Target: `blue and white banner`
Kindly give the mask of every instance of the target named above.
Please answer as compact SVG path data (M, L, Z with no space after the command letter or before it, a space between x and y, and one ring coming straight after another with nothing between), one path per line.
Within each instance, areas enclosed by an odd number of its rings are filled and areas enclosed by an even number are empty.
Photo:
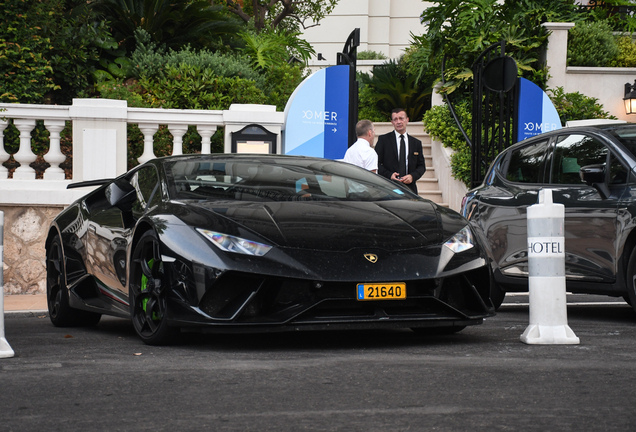
M560 129L562 127L558 113L552 102L548 96L542 89L532 82L523 78L519 78L518 118L517 123L518 127L517 142L526 139L544 132Z
M350 66L342 65L325 68L311 75L298 86L290 98L285 109L285 116L283 150L283 154L322 157L332 159L342 159L348 147L349 83Z

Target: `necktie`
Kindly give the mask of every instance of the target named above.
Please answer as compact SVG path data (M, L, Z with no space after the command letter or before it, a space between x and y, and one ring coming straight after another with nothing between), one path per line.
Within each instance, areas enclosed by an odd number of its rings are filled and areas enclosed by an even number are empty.
M405 144L404 135L400 135L400 144L399 165L399 174L401 177L406 175L406 148Z

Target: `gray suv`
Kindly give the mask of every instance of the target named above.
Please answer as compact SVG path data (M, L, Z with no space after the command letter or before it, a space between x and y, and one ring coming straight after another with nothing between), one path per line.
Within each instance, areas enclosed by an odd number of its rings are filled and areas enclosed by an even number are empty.
M484 183L467 194L462 205L462 212L487 247L494 276L491 297L496 308L500 305L507 291L528 291L527 207L537 203L538 193L541 188L552 188L554 202L565 204L565 265L567 290L571 292L621 296L636 309L636 172L636 124L609 125L566 128L542 134L518 143L502 152L489 168Z

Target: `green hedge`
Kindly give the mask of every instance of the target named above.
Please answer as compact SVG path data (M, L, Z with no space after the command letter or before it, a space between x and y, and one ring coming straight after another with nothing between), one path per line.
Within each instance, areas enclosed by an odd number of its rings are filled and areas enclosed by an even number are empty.
M569 31L568 38L568 59L567 61L569 66L578 66L601 67L608 65L618 54L619 50L617 40L613 35L611 26L605 22L594 22L590 23L579 23Z

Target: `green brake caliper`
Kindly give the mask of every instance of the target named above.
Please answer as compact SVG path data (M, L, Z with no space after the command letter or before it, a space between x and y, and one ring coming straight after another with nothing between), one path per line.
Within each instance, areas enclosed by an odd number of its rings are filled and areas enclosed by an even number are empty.
M143 292L147 290L147 285L148 279L146 275L142 273L141 280L141 291ZM142 298L142 308L146 313L146 309L147 303L149 299L148 298L144 298L143 300ZM154 258L148 261L148 266L151 270L154 262ZM159 320L160 318L157 314L153 312L152 320Z

